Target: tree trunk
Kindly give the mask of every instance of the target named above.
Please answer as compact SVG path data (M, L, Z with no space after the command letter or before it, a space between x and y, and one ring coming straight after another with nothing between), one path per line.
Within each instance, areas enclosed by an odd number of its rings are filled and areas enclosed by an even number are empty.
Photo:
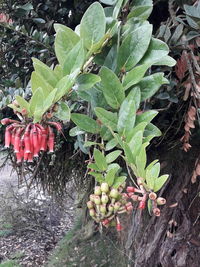
M170 173L170 178L163 191L162 195L167 199L167 203L161 210L161 217L156 217L154 216L150 217L146 214L141 214L137 209L133 215L131 226L125 246L127 252L130 258L134 258L134 264L131 260L129 266L140 267L138 266L159 267L185 267L183 266L200 267L200 198L199 199L200 184L198 178L195 184L190 183L195 160L198 156L198 151L193 148L190 152L186 153L180 150L175 150L169 153L161 153L165 155L163 164L167 163L167 167L164 167L164 173Z

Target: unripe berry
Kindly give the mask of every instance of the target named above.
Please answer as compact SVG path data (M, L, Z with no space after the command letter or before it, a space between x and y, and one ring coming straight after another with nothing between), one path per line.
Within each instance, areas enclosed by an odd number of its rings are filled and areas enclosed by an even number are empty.
M157 194L153 192L152 191L149 195L149 199L154 200L156 200L157 196Z
M104 214L106 213L106 204L102 204L101 206L100 204L100 212Z
M95 186L94 190L94 194L97 195L99 195L100 196L102 192L101 189L101 187L99 186Z
M156 201L158 205L165 205L166 203L166 199L161 197L158 197Z
M109 200L108 195L107 197L106 193L102 193L101 201L103 204L107 204Z
M95 196L94 201L96 205L100 205L101 204L101 200L99 196Z
M94 203L95 195L93 194L92 193L89 197L91 202L92 200Z
M154 215L156 216L160 216L160 209L158 208L154 208L153 211Z
M101 184L101 191L105 193L107 193L109 190L109 185L108 184L104 182L104 183Z
M88 201L87 204L88 209L90 209L94 208L94 205L92 201Z
M120 202L116 202L114 205L114 210L115 212L118 211L121 205L121 203Z
M110 197L116 199L118 198L119 194L117 189L113 188L112 188L110 192Z
M92 217L94 217L96 213L94 209L90 209L89 211L89 215Z

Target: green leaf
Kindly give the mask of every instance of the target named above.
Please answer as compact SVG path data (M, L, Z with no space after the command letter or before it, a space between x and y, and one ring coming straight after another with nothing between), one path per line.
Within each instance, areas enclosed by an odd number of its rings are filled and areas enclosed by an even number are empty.
M117 1L118 0L100 0L101 3L108 5L115 5Z
M83 47L83 43L82 40L78 42L74 47L67 55L65 59L65 61L63 67L63 75L67 75L72 73L76 73L75 77L79 73L81 68L84 63L85 57L85 52Z
M116 139L115 138L111 139L107 144L106 143L105 150L108 151L114 148L118 143Z
M128 100L134 100L135 104L136 111L138 108L139 108L141 100L141 95L140 88L138 86L134 86L129 93L127 97Z
M150 199L148 199L147 205L149 214L151 215L152 213L152 200Z
M59 80L63 78L63 69L60 65L56 65L54 69L54 72L58 79Z
M97 83L101 81L101 80L100 76L90 73L86 73L79 75L77 78L77 79L78 90L86 90L91 88Z
M169 83L167 79L163 77L164 73L160 72L162 73L156 73L149 76L145 77L139 82L138 86L140 87L141 93L141 101L143 101L149 98L155 94L158 90L162 84L166 84Z
M176 61L171 57L170 56L166 56L162 58L155 62L154 65L163 65L167 66L172 67L176 65Z
M140 123L136 126L130 131L127 133L126 134L126 141L129 143L137 132L142 131L143 134L145 128L147 125L147 123L146 122L142 122Z
M140 177L144 178L145 176L145 168L147 160L146 155L146 146L149 144L145 143L141 146L141 148L139 153L136 157L136 161L137 173L138 173Z
M39 60L35 58L32 58L33 61L33 65L36 72L37 73L41 76L42 76L42 78L54 88L55 88L56 83L57 85L58 80L55 74L52 69L51 69L45 64Z
M106 141L111 140L113 137L111 132L110 129L103 125L101 128L100 133L101 138Z
M125 97L125 95L123 87L120 81L116 75L113 71L105 67L102 67L100 71L101 83L101 89L107 102L112 108L117 109L119 108Z
M89 141L88 141L84 143L84 147L89 147L94 145L98 145L101 146L103 145L95 142Z
M145 24L132 32L126 37L122 43L122 45L120 46L118 55L117 60L118 71L122 69L126 71L128 71L132 69L141 59L144 55L149 45L152 33L152 25L148 24Z
M95 177L96 181L100 183L100 184L105 181L105 180L101 173L91 172L89 172L89 174Z
M96 171L101 171L97 164L93 163L89 163L87 166L87 168L89 168Z
M142 122L146 122L149 123L158 113L158 112L154 110L150 110L148 111L147 111L141 114L136 116L136 125Z
M15 97L20 107L20 108L25 109L26 109L29 114L30 112L30 106L29 102L28 102L23 98L20 96L18 95Z
M148 166L146 169L146 182L148 187L152 190L154 189L154 185L155 181L158 177L160 172L160 164L159 162L157 163L152 166Z
M33 71L31 75L31 87L33 95L34 93L39 87L43 88L43 90L45 90L47 96L54 88L48 83L48 82L44 80L42 76L38 73L34 71Z
M168 55L169 51L167 44L162 41L158 39L152 38L149 46L147 51L144 56L140 62L140 64L148 64L152 65L162 58Z
M42 88L38 88L34 93L31 98L30 101L30 111L32 114L35 113L36 108L40 108L42 112L43 103L46 97L43 92Z
M111 112L99 107L95 108L95 113L98 118L104 125L110 127L114 132L117 128L117 122L118 118L117 113L115 113Z
M56 102L62 98L63 96L67 94L72 87L74 83L74 78L73 78L69 75L68 75L64 77L56 84L57 92L55 99L55 103Z
M126 90L132 86L138 83L143 77L145 73L149 67L151 65L147 64L143 64L143 65L138 66L134 68L126 74L126 75L123 81L124 90Z
M135 158L134 160L133 154L128 144L124 142L123 144L123 148L125 153L126 160L129 164L134 163L135 163Z
M69 135L73 137L79 135L86 133L78 127L77 126L72 128L71 128L69 132Z
M66 57L70 50L72 50L77 43L79 42L80 38L73 30L66 26L59 24L54 24L54 27L56 31L55 46L55 52L59 62L62 66L64 64Z
M158 137L162 135L161 131L154 125L155 124L150 123L146 126L144 133L144 142L149 141L153 138L156 137Z
M84 45L88 50L95 44L99 42L101 40L105 33L106 27L106 20L104 11L102 6L97 2L95 2L87 9L83 17L82 18L80 25L80 37L83 39Z
M55 97L57 92L57 88L55 88L45 99L43 103L42 111L42 115L51 107L54 102Z
M83 114L73 113L72 112L71 117L72 121L81 129L85 131L90 133L94 133L94 134L99 132L100 131L100 127L96 121L86 115Z
M116 167L112 168L107 172L107 173L105 177L105 182L107 182L109 186L112 186L115 178L116 172L117 174L118 168Z
M113 183L112 187L117 189L120 185L124 184L127 178L126 176L118 176L120 177L115 177L114 181L114 185Z
M167 180L169 176L170 175L163 175L161 176L155 180L153 191L156 192L160 190L163 186Z
M67 103L62 101L59 105L58 110L55 114L54 112L54 116L55 116L60 120L66 121L64 122L70 121L70 109Z
M135 0L134 3L133 9L132 7L130 14L129 12L128 18L132 18L133 17L145 20L148 18L152 11L153 7L153 5L152 0L142 0L144 1L139 0Z
M129 99L128 101L127 97L123 102L121 106L119 111L119 115L117 127L119 133L123 134L123 132L129 132L133 128L135 123L136 111L134 99Z
M118 0L113 11L113 18L117 19L118 16L120 12L123 1L124 0Z
M141 131L139 131L135 133L132 137L132 138L128 144L129 147L132 152L133 161L131 162L135 163L136 161L136 157L138 154L142 146L143 136L143 132Z
M94 149L94 156L95 162L100 170L103 171L105 171L106 170L108 166L106 161L106 157L101 153L103 152L98 151L100 150Z
M106 156L106 161L107 163L111 163L111 162L115 161L122 152L121 150L116 150L112 152L107 155Z

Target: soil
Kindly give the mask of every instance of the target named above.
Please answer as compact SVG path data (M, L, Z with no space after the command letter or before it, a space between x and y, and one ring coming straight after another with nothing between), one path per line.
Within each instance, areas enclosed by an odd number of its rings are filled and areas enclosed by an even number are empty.
M24 184L18 186L17 176L10 165L7 163L5 167L0 170L0 263L1 263L7 260L16 260L20 266L44 266L49 256L59 240L61 240L68 230L71 229L74 221L73 210L74 212L74 200L66 196L64 202L56 202L51 196L43 194L34 187L28 190ZM3 161L3 156L1 152L1 165Z

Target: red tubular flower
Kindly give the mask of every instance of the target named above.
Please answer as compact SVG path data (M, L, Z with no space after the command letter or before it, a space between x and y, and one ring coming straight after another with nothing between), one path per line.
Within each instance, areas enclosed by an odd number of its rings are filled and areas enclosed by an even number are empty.
M106 226L110 223L109 219L104 219L102 222L103 227L104 226Z
M21 163L23 158L20 152L18 152L17 154L16 152L17 163Z
M142 200L139 202L139 204L138 208L142 210L145 209L146 205L146 201Z
M38 154L40 149L38 141L38 133L37 129L35 125L33 125L32 130L32 139L33 143L34 155L32 156L37 157L38 157Z
M11 134L11 131L10 131L7 129L6 128L5 135L5 148L8 148L10 146L11 142L11 136L12 138Z
M28 159L28 157L30 153L26 153L24 150L24 161L27 161Z
M132 187L133 186L128 186L126 189L127 192L130 193L134 193L136 188Z
M41 151L46 151L47 149L47 143L48 131L48 127L46 130L45 127L42 131L41 145L40 148Z
M28 156L28 162L33 162L33 153L29 153Z
M122 231L122 229L123 229L121 224L119 223L117 223L116 228L118 232Z
M49 152L54 152L54 142L55 136L53 131L51 127L49 125L48 127L49 133L49 137L47 143L48 149L49 147Z
M23 130L23 128L20 128L16 130L14 141L14 151L15 153L19 153L20 149L20 144L21 134Z

